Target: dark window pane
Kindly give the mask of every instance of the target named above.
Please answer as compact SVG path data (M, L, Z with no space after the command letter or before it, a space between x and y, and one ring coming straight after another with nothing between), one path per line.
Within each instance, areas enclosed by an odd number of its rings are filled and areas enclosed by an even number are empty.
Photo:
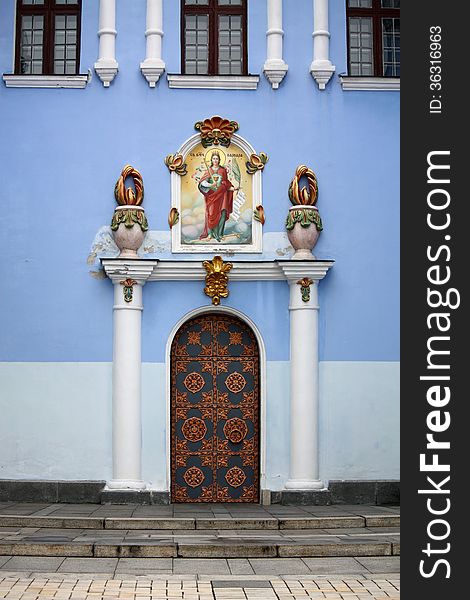
M77 69L76 59L77 55L77 17L74 15L56 15L55 20L54 53L54 74L75 74Z
M399 50L400 44L400 19L396 18L382 18L382 54L383 72L384 76L399 76L400 70L400 54Z
M384 8L392 8L399 9L400 7L400 0L381 0L381 7Z
M20 73L27 74L33 73L38 74L42 73L43 43L43 31L44 21L43 16L23 16L21 24L20 59Z
M371 17L349 17L349 37L350 59L350 71L351 75L373 76L374 71L373 64L372 21Z
M371 8L372 6L372 0L348 0L348 7L353 8Z
M208 39L209 15L186 15L185 22L185 72L188 74L208 74L208 64L209 52Z

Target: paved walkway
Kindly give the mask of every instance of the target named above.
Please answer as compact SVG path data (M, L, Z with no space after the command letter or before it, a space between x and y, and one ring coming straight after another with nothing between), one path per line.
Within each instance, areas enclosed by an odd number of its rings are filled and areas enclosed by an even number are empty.
M393 506L357 505L305 506L276 504L265 506L254 504L187 504L157 505L138 505L134 504L118 505L85 504L0 502L0 515L70 517L121 518L221 518L228 519L249 518L304 518L312 516L316 517L363 516L385 515L396 516L400 514L400 508Z
M188 576L162 577L155 576L139 578L126 575L113 578L102 575L92 577L72 575L45 575L27 576L19 574L5 574L4 578L0 571L0 598L7 598L11 600L111 600L115 599L138 600L301 600L325 598L333 600L399 600L399 578L398 574L378 575L335 575L308 577L288 576L282 578L273 576L265 577L236 578L228 576L213 578L201 576L197 578Z

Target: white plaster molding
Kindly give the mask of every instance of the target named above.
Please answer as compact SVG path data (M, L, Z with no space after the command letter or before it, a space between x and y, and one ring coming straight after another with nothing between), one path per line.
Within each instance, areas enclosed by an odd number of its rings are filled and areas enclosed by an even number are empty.
M95 70L99 77L105 87L109 87L110 84L114 79L118 71L118 63L115 57L115 40L117 33L115 23L115 15L116 9L115 4L115 0L100 0L99 17L99 29L98 33L99 39L99 56L97 61L94 65Z
M170 88L181 89L226 89L249 90L256 90L259 82L259 75L238 76L232 75L220 75L216 76L200 75L190 75L168 74L167 79Z
M268 28L266 33L267 41L267 58L263 68L264 73L266 77L271 84L273 89L277 89L288 71L288 66L283 59L283 40L284 32L282 28L282 0L268 0L267 10L268 14Z
M146 58L140 65L141 72L148 82L150 87L154 88L160 77L165 70L165 63L162 59L163 18L163 13L162 0L147 0L146 27L145 35L146 37Z
M201 260L129 260L116 258L100 260L106 273L113 281L129 277L141 282L148 281L201 281L205 279L206 273ZM223 256L225 262L232 262L233 267L229 275L229 281L244 281L297 280L307 276L316 281L323 279L335 261L328 260L294 261L287 260L277 261L237 261L229 256Z
M329 56L329 38L330 40L328 13L328 0L313 0L314 23L313 38L313 59L310 68L310 73L317 83L320 90L324 90L335 70L335 66L331 62Z
M384 77L376 77L354 76L340 75L339 77L343 91L400 91L400 78Z
M59 88L82 89L86 87L90 79L89 75L28 75L4 74L3 77L6 87L19 88Z
M141 284L148 280L150 276L158 264L158 260L133 260L116 258L118 259L103 259L102 262L106 274L114 283L123 278L133 278Z
M166 359L166 378L167 434L166 439L167 463L167 490L162 491L170 491L171 473L171 456L170 452L171 434L170 412L171 384L171 364L170 359L171 345L177 332L184 323L191 319L204 314L211 313L219 313L233 315L239 318L246 323L252 330L258 343L260 363L260 377L259 377L260 389L260 501L263 497L262 491L266 489L266 450L267 442L266 411L267 397L266 392L267 370L267 363L266 350L263 338L256 324L246 315L242 312L234 308L225 306L216 306L210 305L197 308L184 315L174 326L168 338L165 355Z

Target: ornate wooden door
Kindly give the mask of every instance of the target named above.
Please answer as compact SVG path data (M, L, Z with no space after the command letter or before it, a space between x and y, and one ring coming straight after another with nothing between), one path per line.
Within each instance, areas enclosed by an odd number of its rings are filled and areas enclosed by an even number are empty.
M233 316L217 313L197 317L185 323L176 334L171 349L171 491L172 502L259 502L259 352L257 342L252 331L244 322Z

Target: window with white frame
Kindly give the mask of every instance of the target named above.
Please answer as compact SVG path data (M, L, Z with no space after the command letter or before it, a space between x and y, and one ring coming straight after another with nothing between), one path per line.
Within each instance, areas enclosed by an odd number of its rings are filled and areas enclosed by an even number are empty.
M400 0L346 0L347 4L348 54L349 76L384 77L400 77Z

